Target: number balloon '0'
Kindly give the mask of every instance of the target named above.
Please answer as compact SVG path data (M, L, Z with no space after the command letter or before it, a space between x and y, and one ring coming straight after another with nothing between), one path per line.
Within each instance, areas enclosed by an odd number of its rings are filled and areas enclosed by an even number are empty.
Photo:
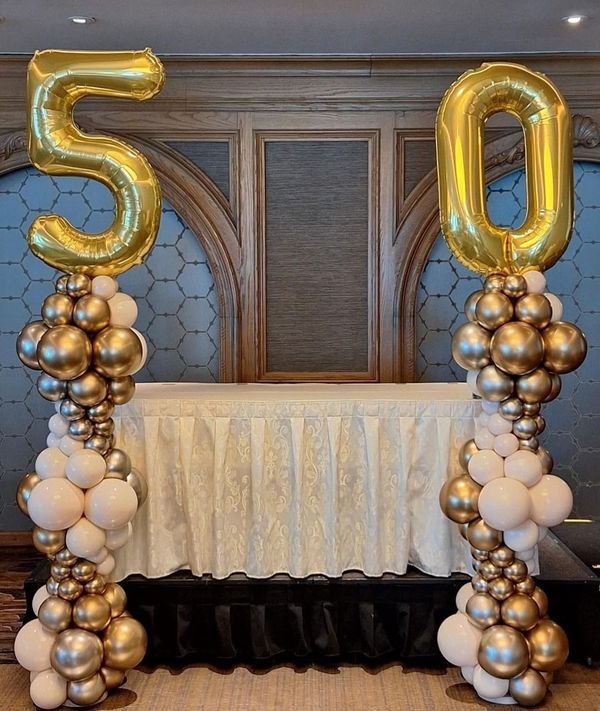
M106 231L96 234L87 234L74 228L65 218L57 215L39 216L30 227L28 238L32 251L50 266L69 273L83 272L89 275L116 275L141 262L154 243L160 222L161 196L157 179L147 160L137 151L122 141L108 136L85 134L74 124L73 111L76 102L86 96L132 99L142 101L151 98L160 91L164 82L164 68L150 49L140 51L107 52L45 51L36 53L29 64L28 78L29 155L33 164L43 172L51 175L82 176L100 181L110 190L116 202L116 218Z
M436 132L439 194L441 224L447 243L458 260L473 271L485 274L494 272L521 273L533 269L542 271L552 266L566 249L571 235L573 214L572 140L570 115L563 97L547 78L520 65L505 63L494 63L466 72L448 90L442 101L437 115ZM524 130L527 189L527 214L522 226L516 229L501 228L490 222L486 207L483 148L485 120L497 112L508 112L518 118Z

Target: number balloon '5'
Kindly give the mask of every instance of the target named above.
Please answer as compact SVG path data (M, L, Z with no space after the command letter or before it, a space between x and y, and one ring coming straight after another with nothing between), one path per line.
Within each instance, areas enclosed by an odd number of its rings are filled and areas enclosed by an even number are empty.
M484 274L495 272L518 273L533 269L544 270L552 266L566 249L571 235L573 215L572 142L570 115L563 97L548 79L519 65L506 63L494 63L466 72L450 88L443 99L437 115L436 134L440 212L442 229L449 246L459 261L472 270ZM522 226L512 231L490 223L486 208L483 149L485 122L493 113L507 112L519 118L524 132L527 187L527 214Z
M29 155L33 164L43 172L52 175L81 176L98 180L108 187L116 200L116 218L106 231L96 234L87 234L74 228L65 218L57 215L39 216L30 227L28 238L32 251L50 266L69 273L83 272L89 275L116 275L141 262L154 243L160 222L161 196L157 179L147 160L137 151L123 142L108 136L85 134L74 124L73 111L76 102L86 96L147 100L159 92L164 82L164 68L150 49L141 51L107 52L45 51L36 53L29 64L28 78Z

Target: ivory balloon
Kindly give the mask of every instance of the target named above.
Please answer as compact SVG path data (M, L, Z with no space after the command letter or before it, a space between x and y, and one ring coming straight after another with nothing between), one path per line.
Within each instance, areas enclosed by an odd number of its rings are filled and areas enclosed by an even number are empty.
M105 300L108 300L113 297L118 290L118 284L116 280L109 276L101 275L94 278L92 281L91 293Z
M112 530L126 525L133 517L137 509L138 503L135 492L129 484L119 479L106 479L86 492L85 501L85 507L86 517L97 525L105 529Z
M95 486L103 479L106 472L106 464L103 457L96 451L89 449L81 449L70 456L66 463L65 471L68 479L81 488L87 489Z
M467 371L466 381L467 385L471 391L475 395L480 396L481 394L478 389L477 384L477 379L481 371L475 369Z
M483 486L493 479L504 476L504 460L494 451L490 449L482 449L474 454L471 458L468 464L468 471L471 477L479 484Z
M540 459L534 452L526 450L520 450L506 458L504 462L504 474L508 477L518 480L526 486L531 487L538 483L542 476L542 465Z
M554 294L546 292L544 295L549 302L551 306L551 321L559 321L562 319L563 311L563 307L562 303L558 297Z
M19 358L23 364L32 369L38 370L42 367L39 364L37 356L37 349L40 339L49 328L42 320L29 322L21 331L17 338L17 353Z
M448 662L457 666L474 666L477 662L477 652L481 637L481 631L472 625L465 614L458 612L444 620L438 629L437 642L441 653Z
M534 669L529 668L520 675L510 680L509 689L511 695L515 701L523 706L534 706L540 703L545 697L547 690L547 685L542 675Z
M528 293L520 298L516 303L514 307L515 317L520 321L538 329L543 329L549 324L552 316L552 307L550 302L545 295L538 293Z
M507 433L495 437L494 444L494 451L502 457L507 457L516 452L519 447L519 440L511 433Z
M70 398L76 403L84 407L92 407L97 405L105 399L108 393L108 387L105 379L93 370L89 370L81 376L69 382L68 387L68 393Z
M542 619L527 635L531 656L531 667L539 671L552 672L560 668L565 662L568 656L569 648L567 636L561 627L549 619Z
M525 272L524 276L527 284L528 291L534 293L542 293L546 287L546 281L545 277L541 271L537 270L531 270Z
M135 328L130 328L133 332L138 338L140 342L142 349L142 355L141 360L136 369L131 375L133 375L140 371L144 366L147 360L148 354L148 348L146 340L144 336Z
M65 543L65 530L49 530L35 526L33 527L32 534L34 547L40 552L47 555L54 555L64 547Z
M482 328L494 331L511 319L513 315L513 306L511 301L507 296L500 292L489 292L482 295L478 300L475 311L477 321Z
M69 681L67 687L67 693L69 700L78 706L89 706L99 702L102 698L106 691L106 686L104 679L99 672L87 678L76 681Z
M476 383L479 393L486 399L499 402L507 398L512 394L514 386L513 379L508 375L500 370L495 365L491 364L482 369L477 376Z
M48 424L50 432L57 435L57 436L62 437L67 434L68 428L68 421L64 418L58 413L55 413L50 419Z
M32 610L34 615L38 616L38 612L41 605L50 595L45 585L41 585L36 592L33 597L32 602Z
M130 375L137 369L142 359L142 345L139 339L131 329L112 326L108 326L95 337L93 344L94 364L99 373L107 377L115 378Z
M50 661L54 669L67 680L74 681L86 679L97 672L100 668L102 662L103 648L100 639L93 633L83 629L72 628L62 632L57 636L50 653Z
M68 459L57 447L52 447L44 450L40 453L36 459L35 466L36 471L41 480L46 479L65 476L65 470Z
M584 335L576 325L561 321L557 321L550 324L542 333L544 348L544 366L553 373L562 374L568 373L579 367L586 357L587 349L587 343Z
M104 560L101 561L97 566L97 572L105 577L109 576L113 571L115 567L116 563L113 555L109 553Z
M105 300L92 294L87 294L78 299L73 310L73 321L78 327L87 332L94 333L101 330L109 325L111 316L109 305Z
M518 552L526 550L534 546L538 540L538 527L530 518L520 525L504 532L504 541L511 549Z
M110 550L116 550L124 546L132 535L133 527L131 521L127 525L117 529L111 530L106 532L106 547Z
M464 614L466 611L466 605L468 600L474 593L471 583L470 582L464 584L459 590L456 596L455 601L457 609Z
M40 339L37 350L38 361L42 369L52 377L63 380L70 380L78 377L86 371L91 363L92 351L92 346L86 334L79 328L69 325L60 325L47 330Z
M29 515L35 524L41 528L55 531L68 528L76 523L82 515L84 500L81 490L65 478L50 478L40 482L31 493L28 504Z
M477 447L482 450L492 450L494 443L494 436L487 427L480 427L476 432L474 440Z
M486 671L496 677L509 679L520 674L527 668L529 661L529 650L527 642L523 634L519 631L505 625L494 625L483 632L478 651L478 662Z
M466 612L471 622L481 629L485 629L494 625L499 621L501 609L498 601L488 594L489 593L476 593L470 597L466 604Z
M481 488L469 475L463 475L446 481L440 492L439 499L442 510L446 516L457 523L467 523L478 517L478 499Z
M125 328L130 328L134 323L138 315L138 309L135 300L130 296L124 293L117 292L108 301L108 305L110 312L110 325Z
M112 620L104 634L104 661L105 665L115 669L124 671L135 667L141 662L145 654L147 645L147 635L143 626L136 620L130 617L120 617Z
M16 499L19 508L23 514L28 515L28 502L34 487L42 480L36 472L31 472L24 475L17 486Z
M57 596L49 596L42 604L39 609L38 617L41 623L49 630L56 633L61 632L70 626L72 619L72 610L70 602Z
M104 530L96 526L83 516L72 526L67 530L66 537L66 543L69 549L76 555L82 558L88 558L97 553L104 547L106 540L106 535Z
M528 595L520 593L516 593L502 603L501 612L502 621L507 625L519 630L524 631L532 629L539 620L540 616L540 611L538 606L534 600Z
M509 530L521 525L530 517L530 499L528 490L520 481L506 477L491 479L481 490L478 503L480 516L491 526L502 531Z
M490 415L498 411L499 407L498 403L488 400L482 399L481 404L482 409L484 413Z
M462 667L461 668L461 673L464 679L470 684L474 683L473 682L474 667L470 666L464 666Z
M540 481L529 490L531 501L531 519L540 526L551 527L562 523L569 514L573 505L572 493L565 481L554 475L546 475L541 477ZM28 507L31 509L31 499Z
M68 434L61 438L59 448L66 456L70 456L76 452L84 448L84 444L83 441L75 439Z
M46 442L47 447L50 448L59 448L61 437L58 436L53 433L50 432L47 437Z
M479 519L468 524L467 539L471 545L480 550L487 551L491 551L502 543L502 536L501 532L491 527L483 519Z
M526 323L517 321L506 323L496 330L490 342L490 351L492 360L497 367L511 375L522 375L531 371L541 364L544 354L544 344L538 329Z
M482 697L493 699L505 696L509 690L509 680L500 678L493 676L483 669L481 666L477 665L474 670L473 679L473 685L477 693Z
M17 634L14 644L14 650L15 656L19 664L29 671L41 672L49 668L50 664L50 653L53 645L56 638L56 634L46 629L37 618L23 625Z
M35 678L31 682L29 691L31 699L37 708L42 709L55 709L63 705L67 698L67 681L64 679L52 669L47 669L36 674Z
M467 322L459 327L454 334L452 340L452 355L457 364L466 370L485 367L490 361L490 332L476 323L472 322Z
M497 412L490 415L488 422L488 429L496 436L509 433L512 431L512 426L510 422L503 417L500 413Z

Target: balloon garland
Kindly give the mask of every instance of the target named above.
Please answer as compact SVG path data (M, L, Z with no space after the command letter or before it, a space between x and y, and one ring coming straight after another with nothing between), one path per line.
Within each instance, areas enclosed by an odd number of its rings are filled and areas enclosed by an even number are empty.
M487 64L460 77L443 98L436 124L441 215L445 238L456 257L473 270L487 275L482 289L470 295L465 304L466 321L453 335L452 351L455 361L467 371L467 381L473 393L483 399L474 438L463 444L458 457L464 473L443 485L439 504L469 544L474 577L456 595L457 612L443 622L438 631L438 644L445 659L461 668L463 676L486 701L534 706L543 700L554 673L567 659L569 648L565 632L548 617L548 599L531 574L536 564L536 547L549 528L562 522L572 508L572 494L566 482L552 474L553 460L537 439L545 427L541 406L557 397L561 387L560 376L577 368L586 357L586 338L576 325L563 321L561 300L547 291L543 271L557 261L569 242L572 225L572 149L569 115L563 98L547 79L515 64ZM522 227L512 231L491 225L485 209L482 144L484 119L499 110L515 113L524 126L528 185L528 212Z
M132 375L144 365L147 349L143 336L132 327L138 314L134 299L120 292L114 276L140 262L156 240L161 210L160 191L155 175L145 158L131 147L110 137L85 135L72 123L74 103L87 94L146 100L162 88L165 71L151 51L95 53L47 51L34 55L28 74L30 160L48 174L88 176L103 182L113 193L117 206L114 224L100 235L87 235L73 228L64 218L55 215L38 217L30 228L28 240L34 253L48 264L65 272L56 283L56 290L43 301L40 319L26 325L17 338L17 352L23 364L40 372L36 385L41 396L56 403L56 413L50 418L47 446L36 459L35 471L25 475L17 488L17 504L34 521L33 544L50 559L50 579L34 594L33 610L37 618L23 626L15 639L15 657L31 674L30 695L36 706L48 710L62 705L87 706L101 701L109 690L123 684L127 671L142 662L148 639L144 627L127 612L124 588L109 580L115 565L113 553L131 537L133 517L146 498L147 488L143 475L132 467L128 454L115 446L113 411L133 397L135 385Z

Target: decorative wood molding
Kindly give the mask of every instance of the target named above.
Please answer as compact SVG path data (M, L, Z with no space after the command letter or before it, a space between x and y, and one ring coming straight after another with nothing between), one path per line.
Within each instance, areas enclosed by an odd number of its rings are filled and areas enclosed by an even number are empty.
M31 531L17 531L7 530L5 531L0 531L0 548L17 547L29 547L33 548L32 537Z

